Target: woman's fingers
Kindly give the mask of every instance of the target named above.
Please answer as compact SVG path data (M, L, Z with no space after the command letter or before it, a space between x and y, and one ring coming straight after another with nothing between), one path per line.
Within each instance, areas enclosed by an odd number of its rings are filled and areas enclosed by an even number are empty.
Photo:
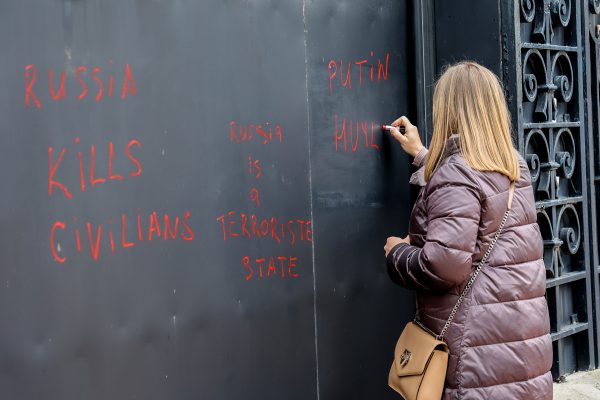
M410 242L406 239L409 237L402 239L404 238L394 237L392 236L387 238L386 244L384 246L384 250L386 257L393 248L398 244L402 242L408 243Z
M398 128L394 127L393 128L389 130L391 135L399 142L402 144L407 142L408 139L400 132Z
M404 135L396 127L389 130L391 135L400 143L404 151L413 157L416 156L423 146L421 142L419 133L417 127L411 124L411 123L405 115L395 120L391 125L394 127L404 126Z
M401 116L401 117L395 120L391 125L394 126L402 126L400 125L407 127L412 125L408 118L405 116Z

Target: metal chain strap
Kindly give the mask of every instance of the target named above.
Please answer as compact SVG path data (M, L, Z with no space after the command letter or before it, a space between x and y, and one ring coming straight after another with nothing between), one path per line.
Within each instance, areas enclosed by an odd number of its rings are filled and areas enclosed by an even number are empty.
M508 209L505 213L499 227L490 244L487 250L475 270L472 274L466 286L460 295L455 305L452 310L448 319L439 335L435 336L437 340L442 340L453 319L466 295L470 289L477 276L486 262L491 252L503 229L509 215L510 209Z

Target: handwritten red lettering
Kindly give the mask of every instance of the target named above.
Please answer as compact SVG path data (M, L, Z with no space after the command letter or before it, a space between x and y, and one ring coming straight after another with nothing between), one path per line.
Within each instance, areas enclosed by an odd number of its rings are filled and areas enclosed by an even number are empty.
M297 257L291 257L290 255L288 266L288 275L294 278L300 277L299 276L299 274L297 273L292 272L292 268L298 267L297 266Z
M67 86L67 80L74 76L80 89L77 93L73 93L79 101L83 101L90 95L97 104L106 97L104 93L106 75L108 75L108 97L113 97L114 77L112 72L114 69L112 59L108 63L109 74L105 73L103 68L99 66L92 67L90 66L80 65L75 68L75 74L67 74L66 70L61 70L59 83L57 89L53 68L48 68L48 90L49 98L56 102L63 100L68 96L65 90ZM25 65L25 105L28 109L33 101L37 109L41 109L41 103L40 98L35 91L35 87L37 79L37 67L33 64ZM126 63L123 72L123 83L120 97L124 100L128 97L137 95L137 90L131 66ZM91 75L87 72L91 70ZM95 91L95 93L90 93L90 91Z
M78 252L80 253L81 251L81 241L79 229L76 229L76 247Z
M188 220L191 216L191 214L189 211L185 213L183 220L183 224L184 228L187 233L187 234L182 233L181 238L186 241L190 241L194 240L195 236L194 232L191 228L189 224Z
M247 282L248 281L251 280L253 275L253 269L250 265L250 259L248 256L244 256L242 259L242 263L244 266L248 271L248 272L245 278Z
M330 95L334 94L333 93L333 81L334 79L337 74L337 64L335 60L331 60L328 64L329 75L329 79Z
M275 216L270 216L266 218L261 218L254 214L239 213L235 211L229 211L216 218L224 242L229 238L234 238L243 237L254 240L263 239L268 239L277 244L282 244L286 243L295 245L298 240L302 242L312 242L312 236L311 223L310 219L280 219ZM234 231L230 228L239 225L242 227Z
M244 269L244 279L247 281L252 281L256 276L259 280L277 277L281 279L287 278L294 279L298 278L300 274L294 270L298 265L298 257L282 255L253 258L247 255L242 257L241 262Z
M87 68L84 66L79 66L76 71L76 77L80 84L82 88L82 89L77 99L80 100L84 99L87 95L88 89L86 84L81 76L82 73L87 73Z
M89 174L87 178L91 187L111 181L114 182L123 180L124 176L120 174L115 174L113 170L113 161L115 157L115 151L113 143L108 142L109 151L107 167L104 167L107 172L106 178L101 176L96 175L97 166L96 151L96 146L92 144L90 147L89 162ZM48 179L48 194L52 196L54 187L60 189L68 199L72 199L73 195L68 188L70 185L58 178L60 168L68 149L64 146L56 162L53 156L54 151L52 147L48 147L49 168ZM135 167L128 173L132 178L141 175L142 171L142 166L138 158L132 154L132 146L141 147L140 141L135 140L131 140L125 148L125 154ZM77 149L76 154L78 160L79 170L79 187L82 192L86 192L86 179L84 163L85 159L83 151ZM75 144L79 144L80 141L78 137L74 139Z
M95 146L91 144L91 156L90 177L90 182L93 187L97 184L104 183L106 180L103 178L96 178L95 175Z
M221 226L223 234L223 240L226 241L227 239L227 232L225 222L225 217L226 216L222 215L218 217L217 216L217 221L221 222Z
M263 278L263 264L266 260L266 258L264 257L260 258L258 258L255 260L257 265L258 265L259 269L259 277L262 278Z
M50 233L50 245L53 258L59 263L63 263L65 262L67 258L59 256L55 244L55 235L56 229L66 230L65 229L66 226L64 222L60 221L56 221L52 227Z
M296 241L296 237L294 229L292 229L294 222L293 220L288 220L287 225L288 231L290 235L290 243L293 245L295 245Z
M49 81L50 93L53 100L56 101L60 100L65 98L65 80L66 74L64 70L61 73L61 75L59 87L58 91L55 91L54 84L53 74L53 70L54 69L50 68L49 73Z
M141 220L141 216L138 212L137 219L137 225L138 235L138 239L140 242L143 241L143 237Z
M337 153L338 149L338 143L343 140L343 146L345 152L346 150L346 120L344 117L343 122L342 129L340 135L338 135L338 116L334 115L335 127L334 138L335 148Z
M79 169L80 183L80 187L82 192L85 192L85 179L83 161L83 155L81 151L77 151L77 155L79 162ZM76 138L75 142L79 144L79 138Z
M379 146L375 141L375 132L381 125L374 122L375 121L370 121L371 131L369 136L369 122L365 121L347 120L346 118L342 118L340 124L340 119L338 115L334 115L334 144L336 152L341 151L345 152L350 151L355 153L361 148L379 150ZM364 139L364 146L360 146L361 140L361 135ZM348 149L347 143L350 142L350 149Z
M87 253L92 260L99 261L102 253L116 254L120 251L136 247L142 243L142 238L137 242L127 238L129 223L127 214L123 213L118 220L120 221L120 247L115 243L119 238L114 236L119 234L119 229L113 225L113 220L109 219L106 223L95 223L90 221L79 224L75 217L71 226L62 221L57 221L51 226L49 242L52 258L59 263L65 263L68 259L66 253L68 248L67 243L74 243L64 238L74 238L77 253ZM191 212L186 211L183 218L179 215L170 215L166 213L161 216L164 225L162 226L164 235L161 237L161 228L158 224L158 214L155 210L148 214L149 225L145 231L149 238L146 243L150 244L154 235L165 240L175 240L179 238L184 241L194 240L195 234L190 225ZM89 254L81 245L80 227L87 231L89 245ZM144 229L140 222L141 216L138 212L138 232ZM56 237L60 231L62 240L59 242ZM102 240L108 235L108 245Z
M104 86L102 81L99 77L98 74L102 72L102 69L99 67L97 67L92 69L92 79L96 82L98 86L98 90L97 94L94 98L96 102L98 102L102 99Z
M229 137L231 141L237 144L244 142L252 142L254 138L258 137L262 144L265 145L269 143L277 142L282 143L283 139L283 130L281 126L277 124L273 125L270 121L263 124L243 124L233 120L229 122Z
M346 90L352 90L353 86L352 79L358 80L358 86L362 87L364 82L379 82L388 81L390 55L389 51L385 54L383 63L380 58L375 59L373 51L370 51L370 58L365 58L354 61L346 61L331 59L327 65L328 73L330 95L334 94L334 88L338 88ZM363 66L369 69L369 75L363 78ZM377 67L377 76L375 76L375 67ZM358 69L351 67L358 66Z
M108 173L108 179L113 180L122 180L125 178L121 175L115 174L113 174L113 166L114 150L114 146L112 142L113 141L109 142L109 152Z
M125 75L123 83L122 92L122 99L126 99L128 91L132 96L135 96L136 92L135 85L132 73L129 64L126 64L125 71Z
M363 85L362 84L362 65L368 62L368 60L364 59L365 60L356 61L355 64L359 66L359 86Z
M342 86L343 87L347 87L352 88L351 77L351 73L350 75L351 69L351 64L349 61L347 64L347 71L345 81L343 78L343 70L344 62L340 60L340 82Z
M260 208L261 201L260 203L260 198L259 194L258 189L254 188L253 187L250 191L249 195L250 201L256 204L258 208L259 206Z
M140 163L131 153L130 148L135 145L137 147L141 147L141 145L139 141L135 140L131 140L127 145L125 151L128 158L135 164L137 168L136 171L129 173L133 177L141 175L142 171L142 167Z
M277 218L273 217L271 217L270 221L271 233L271 237L274 238L277 243L279 243L282 241L281 240L277 232L277 227L278 229L279 225L277 222Z
M114 76L111 74L109 78L109 97L112 97L113 95L114 80ZM107 62L111 65L114 63L112 62L114 61L110 60Z
M247 226L247 218L246 214L241 213L241 235L247 237L247 238L251 238L250 232L248 230L246 224Z
M63 148L60 155L57 160L55 164L53 164L53 147L48 147L49 166L48 189L48 195L51 196L53 192L53 187L56 187L63 191L64 195L69 199L71 199L72 195L64 184L54 179L54 176L66 152L66 148Z
M30 99L33 98L34 103L39 110L41 105L39 100L34 91L33 88L35 84L37 75L37 68L33 65L27 65L25 68L25 102L27 109L30 105Z
M100 223L97 228L95 241L93 238L91 223L87 222L87 228L91 254L94 261L98 261L99 257L99 251L101 239L102 231L102 226Z
M377 75L379 80L382 78L387 81L388 77L389 57L389 53L386 54L385 66L378 60L378 71Z
M229 220L228 228L228 232L229 236L233 237L237 237L239 233L233 232L232 228L235 223L236 223L232 216L236 215L234 211L230 211L228 214Z
M115 253L115 247L114 240L114 236L112 231L109 231L109 239L111 251L113 253Z
M274 275L277 274L277 268L275 264L275 258L271 256L270 258L269 256L269 260L267 272L267 277L271 276L272 273Z
M164 234L164 240L166 241L169 236L172 239L176 239L178 231L179 220L179 216L176 216L174 224L174 227L172 227L170 222L170 218L168 214L164 214L164 224L163 228Z
M251 222L252 230L252 234L259 238L262 237L258 228L257 223L258 220L256 216L255 215L251 215Z
M380 145L376 144L374 136L375 131L379 129L379 125L376 125L372 120L371 125L371 147L377 150L379 150L379 146Z
M161 238L161 232L160 227L158 222L158 218L156 213L155 211L150 214L149 225L148 238L149 239L147 240L152 241L152 237L155 232L159 238L160 236Z
M127 218L125 214L122 214L121 219L121 244L124 249L127 248L133 247L137 244L133 242L128 242L126 238L127 222Z
M253 160L252 156L248 156L248 160L249 172L250 175L254 175L256 179L259 179L262 175L262 169L260 165L260 161L257 159Z

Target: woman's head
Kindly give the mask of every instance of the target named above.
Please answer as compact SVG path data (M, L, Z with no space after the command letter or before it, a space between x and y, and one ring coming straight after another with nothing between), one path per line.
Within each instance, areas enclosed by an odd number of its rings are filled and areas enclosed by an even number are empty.
M456 132L459 136L460 152L471 167L478 170L500 172L514 181L519 178L519 164L512 144L510 119L501 84L496 75L486 68L474 62L461 62L447 67L436 83L433 99L433 132L427 162L425 168L426 181L440 164L448 136Z

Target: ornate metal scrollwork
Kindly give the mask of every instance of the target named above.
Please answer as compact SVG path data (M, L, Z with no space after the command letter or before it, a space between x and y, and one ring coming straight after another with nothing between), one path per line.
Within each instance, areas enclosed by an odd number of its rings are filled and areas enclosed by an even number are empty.
M543 241L544 251L543 256L546 269L546 278L552 278L556 276L555 268L557 256L561 242L555 238L552 227L552 224L548 215L544 210L538 210L537 221Z
M568 26L570 20L571 10L571 4L570 0L552 0L551 7L552 14L557 16L562 26L564 27Z
M527 135L525 141L525 158L531 173L531 177L533 188L537 198L549 199L551 192L551 182L552 178L549 146L546 138L543 132L538 129L533 129Z
M575 263L573 257L578 251L580 246L581 230L578 212L572 204L566 204L560 210L557 219L557 230L558 238L561 242L559 254L559 273L565 270L569 271L572 270Z
M553 85L552 89L555 94L555 97L566 103L571 100L573 93L573 68L569 57L566 52L561 51L557 53L552 57L551 66L551 73ZM571 117L567 114L562 114L562 121L569 121ZM554 110L555 114L554 115L553 120L558 120L557 116L558 110Z
M584 224L589 216L588 208L598 208L588 203L592 197L583 185L596 185L596 198L598 192L597 173L592 178L585 175L593 170L587 163L594 161L581 152L589 141L587 136L597 134L588 130L589 119L586 110L594 108L595 127L600 126L598 119L600 84L598 79L600 60L600 0L575 1L571 0L520 0L514 8L520 23L515 27L516 49L521 62L516 65L517 83L520 79L516 106L519 145L530 171L537 212L537 221L543 241L543 260L545 265L550 309L551 328L553 332L564 332L568 337L575 338L569 329L574 323L573 315L580 318L585 314L583 296L591 296L587 280L590 274L578 273L597 267L588 261L594 259L588 253L597 239ZM580 357L559 347L555 352L556 372L566 373L573 359ZM593 104L589 109L584 97ZM585 90L591 81L591 89ZM587 311L587 320L592 315ZM510 76L505 81L511 83Z
M557 175L565 178L566 179L571 179L575 170L576 159L575 142L572 132L567 128L562 128L556 135L554 145L554 159L558 166Z
M548 92L545 90L540 94L540 89L547 89L547 85L546 66L543 58L539 51L535 49L531 49L525 54L523 62L523 92L528 102L536 102L534 112L534 119L540 121L544 121L548 119Z
M536 11L533 34L535 41L540 43L551 42L553 36L553 32L550 13L550 0L546 0L542 1L538 1L536 7Z
M513 106L517 119L519 149L522 153L530 171L537 212L537 222L543 242L543 259L545 266L551 331L560 334L556 340L559 345L554 348L554 374L570 373L573 367L589 360L594 350L594 345L571 346L572 341L592 337L594 326L591 322L592 312L589 307L595 285L588 281L596 277L597 256L595 252L599 244L594 227L585 225L591 216L600 225L598 195L600 162L597 157L588 157L585 151L599 150L585 147L598 142L589 138L597 136L600 123L600 0L575 1L571 0L520 0L513 5L518 23L515 27L516 51L520 61L516 63L517 101ZM586 333L579 333L572 329L579 321L587 321L589 327ZM511 84L512 76L508 75L504 82ZM596 190L587 190L588 185Z
M528 23L533 22L533 27L531 40L537 43L552 43L555 38L555 28L560 29L566 28L571 24L572 8L571 0L520 0L521 15L523 22ZM556 37L563 37L560 34ZM593 7L592 2L589 7Z
M521 12L522 15L525 21L530 22L532 22L535 16L535 8L534 1L532 0L520 0Z

